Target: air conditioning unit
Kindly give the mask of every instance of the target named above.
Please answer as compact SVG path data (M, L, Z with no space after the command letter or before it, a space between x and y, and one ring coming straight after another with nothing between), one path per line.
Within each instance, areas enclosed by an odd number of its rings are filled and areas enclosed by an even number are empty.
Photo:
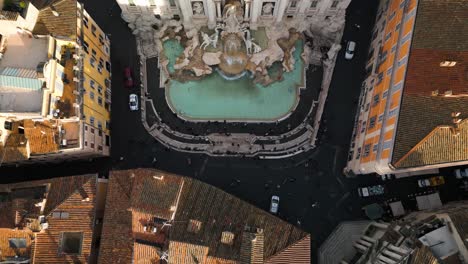
M81 57L77 54L74 54L73 57L74 59L79 60L80 58Z
M74 77L73 80L74 82L78 83L81 81L76 77Z
M76 71L80 71L80 68L79 67L75 65L74 67L73 65L73 70Z
M157 227L153 227L152 232L155 233L157 232Z
M67 140L65 139L63 139L61 143L62 146L67 146Z

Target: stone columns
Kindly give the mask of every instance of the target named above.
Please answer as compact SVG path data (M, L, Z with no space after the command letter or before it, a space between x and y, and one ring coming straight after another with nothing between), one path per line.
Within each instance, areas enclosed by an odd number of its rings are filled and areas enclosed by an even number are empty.
M262 0L251 0L253 1L251 10L250 23L250 27L255 30L256 29L257 29L258 18L260 14L262 6Z
M214 0L214 1L216 5L216 16L218 21L221 21L222 19L221 1L222 0Z
M289 2L288 0L279 0L279 3L278 10L276 14L275 20L276 24L282 23L281 22L282 20L287 7Z
M183 18L184 27L187 28L192 28L193 26L192 15L193 13L191 4L190 0L179 0L178 3L179 3L179 7L181 11Z
M208 23L208 28L213 29L216 25L216 16L217 18L216 6L215 2L212 0L206 0L206 4L207 6L206 11L207 9Z
M249 20L250 12L250 6L251 0L245 0L244 18L244 21L248 21Z

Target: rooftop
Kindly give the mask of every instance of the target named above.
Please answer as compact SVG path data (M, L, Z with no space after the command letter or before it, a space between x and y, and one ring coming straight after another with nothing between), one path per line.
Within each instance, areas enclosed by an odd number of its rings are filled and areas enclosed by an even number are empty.
M46 35L52 34L55 37L60 37L72 40L75 40L77 31L77 0L32 0L31 3L40 10L37 22L33 30L33 34Z
M454 127L452 113L460 113L458 118L462 120L468 118L468 114L466 110L468 106L468 81L466 64L468 60L468 35L464 33L468 31L468 2L461 0L447 0L443 1L429 0L420 0L418 4L412 43L410 51L400 113L399 117L392 161L396 168L413 167L460 161L468 159L460 152L460 148L468 149L468 141L464 141L454 138L450 138L446 132L448 126ZM467 132L468 126L460 126L460 138ZM461 144L458 148L453 148L457 141Z
M166 251L169 259L175 263L193 263L195 257L201 263L239 263L246 259L251 261L268 259L279 254L290 254L295 251L304 254L310 262L310 239L308 234L276 217L214 187L190 178L173 175L150 169L139 169L123 171L112 171L110 176L100 255L100 263L131 262L132 250L136 242L145 244L146 252L158 252L158 255L143 255L148 258L160 258ZM297 243L300 245L287 250L285 249ZM301 246L303 238L308 242ZM137 255L141 258L143 253ZM153 227L157 228L155 233Z
M75 202L87 196L92 202L96 191L92 180L97 176L92 174L42 180L0 185L0 252L0 262L18 254L20 257L31 258L32 244L35 243L35 257L38 262L48 263L62 256L50 257L49 251L53 248L58 246L60 231L76 230L92 232L90 222L93 218L85 217L90 210L94 212L94 202L86 206ZM69 214L70 221L58 220L48 215L58 208L63 209L65 205L68 212L73 212ZM39 215L45 215L49 224L49 229L42 229L38 220ZM82 220L79 223L72 217L78 217ZM15 238L14 242L10 238Z

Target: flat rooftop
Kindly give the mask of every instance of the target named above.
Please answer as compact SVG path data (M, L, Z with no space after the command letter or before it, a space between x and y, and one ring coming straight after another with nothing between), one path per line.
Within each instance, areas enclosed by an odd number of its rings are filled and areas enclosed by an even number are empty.
M47 59L48 43L48 38L42 38L38 39L30 37L26 34L16 33L14 34L6 35L6 50L0 62L0 68L10 67L26 69L36 69L37 65L41 62L45 62L48 58Z

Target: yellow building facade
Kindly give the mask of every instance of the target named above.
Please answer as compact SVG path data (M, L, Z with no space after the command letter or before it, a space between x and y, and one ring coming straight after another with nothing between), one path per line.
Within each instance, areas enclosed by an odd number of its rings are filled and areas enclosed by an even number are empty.
M83 96L83 120L85 124L85 138L84 143L85 147L101 150L106 147L110 147L110 118L111 96L111 86L110 41L104 32L82 6L78 2L78 13L77 34L78 42L81 43L82 51L82 60L83 74L82 78Z

